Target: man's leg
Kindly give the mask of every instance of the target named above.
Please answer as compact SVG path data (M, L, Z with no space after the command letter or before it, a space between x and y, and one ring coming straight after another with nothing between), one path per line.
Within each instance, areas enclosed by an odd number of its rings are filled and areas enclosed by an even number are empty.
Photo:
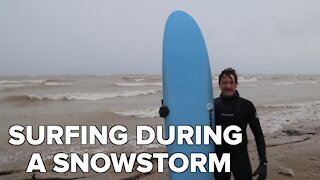
M252 180L252 172L251 165L248 153L247 151L240 151L242 152L233 153L231 156L231 170L235 180Z
M220 172L219 173L215 167L214 177L215 175L215 180L230 180L231 173L229 172L225 172L225 169L224 169ZM216 152L218 159L220 160L223 154L223 153Z

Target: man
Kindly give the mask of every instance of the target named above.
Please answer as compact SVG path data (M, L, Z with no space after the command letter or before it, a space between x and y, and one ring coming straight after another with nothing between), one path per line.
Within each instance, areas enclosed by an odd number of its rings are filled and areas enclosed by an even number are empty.
M253 176L260 174L259 175L258 180L265 180L267 173L267 164L265 143L263 134L258 117L257 116L256 110L252 102L240 97L237 90L238 78L235 70L231 68L228 68L223 70L219 76L219 86L221 90L221 96L215 99L215 111L216 125L221 125L223 130L230 125L236 125L241 128L242 138L242 142L237 145L230 145L224 142L220 145L216 145L216 152L219 157L221 157L223 153L230 153L231 157L231 172L236 180L252 180L252 172L247 146L248 143L246 130L248 123L254 135L260 160L260 165L254 173ZM229 180L231 173L221 172L215 172L215 180ZM168 106L162 105L159 111L161 117L166 117L169 113Z

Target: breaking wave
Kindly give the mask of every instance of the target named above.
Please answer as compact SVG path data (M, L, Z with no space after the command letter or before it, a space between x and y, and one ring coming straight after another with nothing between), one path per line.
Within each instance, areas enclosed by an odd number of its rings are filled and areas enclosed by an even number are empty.
M0 84L16 84L31 83L42 83L46 81L47 80L39 79L31 79L33 80L29 79L31 80L19 80L21 81L13 80L2 80L1 79Z
M121 116L129 117L146 118L154 118L159 116L158 110L159 112L159 107L152 107L154 108L149 108L138 110L134 110L119 112L114 112L117 114Z
M239 82L256 82L258 80L257 77L245 77L239 76L238 79Z
M157 90L141 90L131 91L111 92L91 93L67 93L51 95L44 95L42 96L29 94L8 96L3 99L6 101L57 101L63 100L70 101L94 101L108 99L122 97L132 97L144 95L155 94L162 90L159 89Z
M121 82L123 83L118 83L114 85L125 87L130 87L145 86L162 86L162 83L161 82L145 83L128 82L127 82Z
M258 109L270 109L281 108L285 109L292 108L296 108L312 106L320 105L320 101L316 101L312 102L300 103L282 104L270 104L257 106Z
M318 81L302 81L298 82L283 82L273 83L273 85L278 86L294 85L307 84L317 84L320 82Z
M72 83L70 82L45 82L44 85L49 86L65 86L72 85Z
M27 80L1 80L0 83L0 89L5 89L20 88L24 87L41 86L59 86L72 85L72 83L67 81L64 79L47 79L49 80L43 79L31 79Z

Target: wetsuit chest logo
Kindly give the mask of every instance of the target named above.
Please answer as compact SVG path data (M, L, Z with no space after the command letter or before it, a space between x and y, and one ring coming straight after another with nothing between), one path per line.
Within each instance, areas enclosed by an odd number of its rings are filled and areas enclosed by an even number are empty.
M233 117L236 116L232 113L222 113L221 116L224 117Z

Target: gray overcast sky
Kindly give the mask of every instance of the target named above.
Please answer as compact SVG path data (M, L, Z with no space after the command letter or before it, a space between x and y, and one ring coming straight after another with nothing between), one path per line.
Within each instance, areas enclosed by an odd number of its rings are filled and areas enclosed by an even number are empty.
M162 42L164 26L168 15L175 10L184 10L194 17L202 31L206 42L212 69L215 74L230 66L236 68L239 73L268 73L319 74L320 64L320 0L245 0L241 1L221 0L195 0L191 1L157 0L36 0L29 1L18 0L0 0L0 75L69 74L102 74L125 73L144 73L161 74Z

